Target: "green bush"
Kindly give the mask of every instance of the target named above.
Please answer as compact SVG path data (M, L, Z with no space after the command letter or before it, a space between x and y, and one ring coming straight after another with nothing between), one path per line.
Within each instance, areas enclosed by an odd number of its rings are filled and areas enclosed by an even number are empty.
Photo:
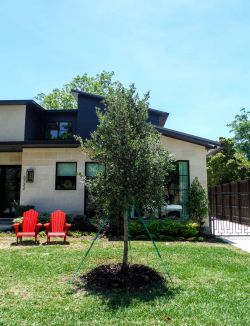
M40 212L39 215L38 221L43 224L50 222L50 214L47 212Z
M49 223L50 221L50 219L51 213L44 211L45 212L40 212L39 215L38 219L39 223L46 224L44 223ZM70 222L71 220L71 216L68 214L66 214L66 222Z
M24 212L35 208L35 206L31 205L16 205L15 208L15 217L19 217L23 215Z
M197 177L195 177L190 187L189 192L189 207L190 219L191 219L199 224L200 231L204 223L204 219L206 216L208 212L208 200L206 191L202 186L199 181Z
M144 222L147 226L149 231L155 240L162 240L171 241L177 239L183 240L187 238L194 237L198 234L198 224L189 221L183 222L184 221L164 220L149 220ZM141 222L136 220L131 222L129 226L129 232L132 239L137 239L142 236L149 238L147 233L144 227Z
M80 231L73 231L69 230L68 235L74 237L75 238L79 238L83 236L84 234L84 232Z
M23 217L21 216L14 218L12 222L13 224L17 223L21 223L23 219Z
M94 232L97 230L96 226L92 223L91 218L89 218L85 215L77 215L72 218L71 217L71 221L72 225L71 230L75 231L79 231Z
M129 233L132 238L134 238L141 235L145 235L145 230L143 226L140 222L136 221L131 221L129 225Z

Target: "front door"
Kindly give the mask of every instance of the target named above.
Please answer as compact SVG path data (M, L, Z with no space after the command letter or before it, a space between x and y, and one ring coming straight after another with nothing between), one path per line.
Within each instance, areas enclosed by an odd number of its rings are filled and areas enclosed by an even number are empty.
M20 197L20 193L21 171L21 166L10 166L0 165L0 217L12 217L14 216L14 212L15 202L19 204Z

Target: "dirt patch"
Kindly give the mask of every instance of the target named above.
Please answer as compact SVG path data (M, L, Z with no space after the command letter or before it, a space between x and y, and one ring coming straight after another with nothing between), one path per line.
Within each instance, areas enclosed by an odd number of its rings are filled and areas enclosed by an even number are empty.
M147 266L143 265L135 264L131 264L125 267L121 264L111 264L107 265L102 265L81 276L79 282L82 289L98 291L117 290L134 291L139 290L156 285L164 284L165 280L163 276L153 269Z

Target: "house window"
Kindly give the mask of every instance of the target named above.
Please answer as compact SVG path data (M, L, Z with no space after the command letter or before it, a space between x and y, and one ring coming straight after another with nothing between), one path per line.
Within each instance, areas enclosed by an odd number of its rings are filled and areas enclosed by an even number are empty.
M57 162L56 165L56 190L76 190L76 181L77 167L77 163L75 162Z
M189 180L189 161L177 161L175 171L167 178L166 183L166 188L165 186L166 192L166 202L169 204L175 204L182 205L182 210L181 217L184 218L188 218L188 202Z
M46 133L46 139L55 140L63 140L72 139L73 135L72 128L72 122L50 122L47 124Z
M91 162L87 162L85 166L85 175L87 178L94 177L98 174L96 173L102 172L104 169L104 165L99 163Z
M99 163L93 162L86 162L85 167L85 175L87 179L92 178L94 178L97 174L98 173L104 171L104 165ZM88 190L85 187L85 214L89 217L91 217L95 215L95 206L91 197Z

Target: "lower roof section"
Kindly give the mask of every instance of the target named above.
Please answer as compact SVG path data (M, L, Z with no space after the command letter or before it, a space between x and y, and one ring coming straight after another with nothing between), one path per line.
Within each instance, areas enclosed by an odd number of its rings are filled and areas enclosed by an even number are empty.
M39 141L20 141L0 142L0 152L21 152L25 148L74 148L79 147L79 142L72 140L48 140L44 141L43 139ZM195 144L206 147L208 149L214 149L220 147L221 145L219 142L207 139L192 135L177 131L161 127L155 127L162 135L172 138Z
M206 147L208 149L213 149L221 146L221 144L219 142L196 136L188 134L170 129L165 128L161 127L156 127L156 129L163 135L172 138L195 144Z
M79 143L76 141L61 141L63 140L57 141L50 141L46 140L48 141L16 141L4 142L0 142L0 152L20 152L25 148L74 148L79 147Z

